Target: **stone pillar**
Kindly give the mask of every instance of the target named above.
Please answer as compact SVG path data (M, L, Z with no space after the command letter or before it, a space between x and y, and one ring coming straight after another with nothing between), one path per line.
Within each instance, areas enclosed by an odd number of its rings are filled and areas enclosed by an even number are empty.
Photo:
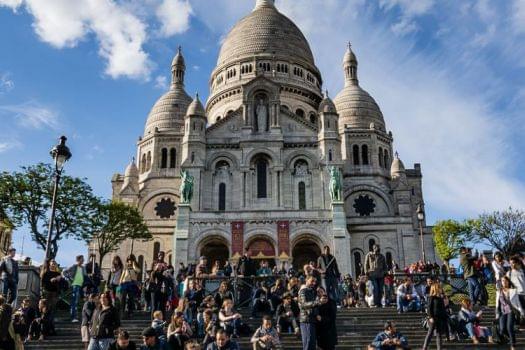
M341 273L344 274L350 273L354 270L352 268L351 247L350 236L347 230L346 214L344 208L344 202L339 201L337 202L332 202L332 230L331 235L333 239L333 254L337 260L338 266Z
M189 229L191 206L188 204L179 204L177 217L176 222L176 226L173 237L172 264L174 266L178 266L178 263L183 262L186 266L188 263L188 249Z

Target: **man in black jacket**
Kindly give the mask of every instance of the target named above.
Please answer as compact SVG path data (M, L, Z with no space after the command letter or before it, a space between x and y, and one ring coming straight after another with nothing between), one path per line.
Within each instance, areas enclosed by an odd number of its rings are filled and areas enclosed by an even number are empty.
M108 349L109 350L136 350L137 348L135 342L129 340L130 336L129 334L126 330L122 330L118 332L117 340L111 344L110 345Z
M316 284L316 278L313 276L308 276L305 283L299 291L300 325L303 346L303 350L316 350L316 317L318 313L318 308L321 303L317 298L317 292L315 288Z
M19 276L19 269L18 262L14 258L16 254L16 248L9 248L7 254L4 258L0 264L0 270L3 287L2 290L2 294L6 300L6 303L14 305L17 296L17 292Z
M323 286L331 300L338 301L338 279L340 278L340 274L337 263L336 258L330 254L330 250L329 246L325 246L323 250L323 254L318 258L317 265L321 273Z
M255 268L255 264L250 256L250 252L248 248L246 248L243 256L239 260L236 270L238 277L243 277L243 282L246 282L241 285L239 302L242 304L251 298L252 292L252 288L249 287L253 282L251 278L247 278L254 276L256 272Z

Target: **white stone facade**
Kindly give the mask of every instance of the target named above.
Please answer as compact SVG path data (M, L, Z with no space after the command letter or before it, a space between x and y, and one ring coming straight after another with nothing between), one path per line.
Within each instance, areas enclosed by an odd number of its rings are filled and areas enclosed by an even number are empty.
M380 244L388 259L404 265L420 259L421 249L416 207L423 202L420 164L408 170L394 154L392 133L387 131L382 113L373 98L360 87L357 78L357 59L349 47L344 59L345 87L333 101L321 92L322 78L306 40L294 23L278 12L271 0L259 0L254 10L234 27L223 44L216 69L211 73L210 94L205 107L184 92L185 63L180 49L172 64L173 81L169 91L158 100L148 117L144 136L137 143L137 164L130 164L124 175L116 174L112 179L113 197L139 207L155 238L149 242L133 242L133 253L149 265L156 251L163 250L175 262L193 262L202 254L218 260L233 259L247 246L258 257L277 261L286 260L299 266L320 252L324 245L330 246L335 253L344 272L354 274L372 242ZM332 203L328 188L328 168L332 166L339 168L343 179L343 201ZM190 205L180 205L180 172L183 168L194 177L194 195ZM424 242L428 261L435 259L430 230L425 228ZM131 242L125 242L116 254L127 256L131 250ZM108 256L103 263L106 267L112 257Z

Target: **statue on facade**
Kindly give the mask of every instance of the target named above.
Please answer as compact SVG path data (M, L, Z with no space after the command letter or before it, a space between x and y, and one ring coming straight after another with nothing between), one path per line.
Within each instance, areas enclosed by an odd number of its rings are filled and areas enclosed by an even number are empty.
M329 169L330 179L329 186L332 202L339 201L341 201L341 192L342 188L340 172L338 168L331 166Z
M194 178L188 171L182 170L181 169L180 176L181 174L181 179L180 192L182 200L181 201L182 204L188 204L191 202L193 195L193 190Z
M268 114L268 110L263 98L260 98L258 104L256 108L257 128L259 132L263 132L267 131Z

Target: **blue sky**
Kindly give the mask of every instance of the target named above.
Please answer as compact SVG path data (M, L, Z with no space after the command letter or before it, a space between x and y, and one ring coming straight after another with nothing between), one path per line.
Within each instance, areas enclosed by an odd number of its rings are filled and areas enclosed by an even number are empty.
M395 146L406 166L422 163L425 197L429 224L441 218L463 218L491 210L525 206L524 108L525 104L525 0L439 0L276 0L277 7L296 22L308 39L330 95L334 97L344 84L341 63L347 41L351 41L359 61L360 84L379 102L388 127L394 134ZM209 75L215 64L221 41L233 24L253 8L255 0L76 0L0 0L0 170L14 170L21 166L49 160L48 152L62 133L68 136L73 157L67 167L68 174L87 178L97 195L109 197L111 175L122 171L136 152L135 144L142 132L149 109L166 88L170 75L170 63L178 45L182 45L187 64L186 89L192 96L197 90L204 99L207 95ZM39 260L42 255L29 240L29 234L22 228L15 233L15 245L19 250L25 233L24 253ZM82 242L64 242L58 258L68 264L76 252L84 252Z

